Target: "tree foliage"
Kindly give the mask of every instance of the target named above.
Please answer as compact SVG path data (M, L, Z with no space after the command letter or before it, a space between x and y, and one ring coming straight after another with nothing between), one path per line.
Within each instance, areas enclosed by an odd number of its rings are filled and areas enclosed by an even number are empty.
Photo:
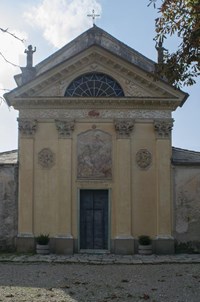
M168 79L170 83L178 87L186 85L194 85L196 76L200 75L200 0L162 0L159 8L157 8L160 15L155 21L156 34L155 39L157 43L162 42L169 36L176 35L178 41L180 41L176 51L171 53L167 50L164 51L163 63L159 66L158 70ZM155 8L158 4L158 0L149 0L149 5L153 4Z

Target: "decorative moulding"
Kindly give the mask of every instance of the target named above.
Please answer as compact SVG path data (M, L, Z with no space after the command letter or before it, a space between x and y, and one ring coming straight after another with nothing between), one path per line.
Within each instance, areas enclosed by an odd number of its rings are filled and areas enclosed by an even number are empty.
M74 130L75 125L75 121L73 120L55 120L56 127L58 131L59 135L59 138L71 138L72 134L72 133Z
M136 160L137 164L141 169L145 169L149 167L151 165L152 161L152 154L146 149L140 149L136 154Z
M32 119L36 118L39 122L40 119L46 119L61 120L68 121L72 119L95 119L99 118L104 119L143 119L167 119L171 118L171 113L167 110L150 110L128 109L130 110L124 109L101 109L97 110L95 109L91 110L85 109L64 109L58 108L60 109L44 109L40 110L34 109L23 109L20 113L20 117L26 119Z
M150 90L149 88L147 93L144 89L143 87L138 87L140 86L136 85L135 81L126 80L125 82L127 95L131 96L146 97L151 97L155 95L155 93L153 94Z
M171 119L167 119L169 120L155 120L154 123L154 128L156 132L157 136L157 138L170 138L172 129L173 127L173 121L175 120Z
M142 110L146 109L150 110L159 109L174 111L181 103L179 100L165 97L160 98L152 97L130 97L102 98L104 97L90 98L91 97L86 98L78 97L80 98L66 97L50 97L52 98L44 97L25 97L23 98L17 98L13 100L12 105L17 109L27 109L32 108L43 109L43 107L56 109L60 108L75 109L85 109L83 108L92 109L116 109L138 109Z
M151 98L152 95L159 100L165 97L171 106L173 101L173 110L183 102L184 94L163 82L158 81L153 81L153 77L146 74L146 71L141 70L148 65L149 60L144 64L141 62L136 61L142 69L140 70L133 65L134 61L124 64L124 59L118 57L116 62L116 56L101 47L92 46L92 47L81 53L77 54L76 59L74 59L74 54L69 56L69 60L64 60L62 55L62 62L60 65L54 59L52 63L57 65L49 69L48 63L45 68L37 69L37 77L32 81L18 88L14 93L12 92L6 94L6 100L9 105L15 106L16 110L19 106L23 106L30 105L27 102L29 98L38 98L38 103L41 103L41 97L46 94L49 96L45 97L51 101L52 94L60 98L62 98L64 91L64 82L68 86L69 81L73 80L74 76L80 74L91 71L91 68L103 72L108 72L115 77L118 82L124 81L125 95L131 95L135 97L147 96L147 98ZM49 95L49 89L53 89L51 95ZM63 96L64 102L68 100ZM145 60L141 55L140 60ZM26 100L22 105L21 100ZM132 57L133 60L136 53Z
M50 148L43 148L38 154L38 162L41 167L49 169L47 168L49 168L53 167L55 163L55 155L51 150Z
M32 120L18 119L18 128L20 133L24 136L28 136L32 137L35 133L37 129L37 120Z
M167 91L165 87L164 89L155 84L157 83L152 81L152 77L147 77L141 76L141 72L139 74L135 68L133 72L132 64L130 67L124 65L124 61L118 58L117 64L116 61L116 57L112 55L108 55L108 51L100 50L96 48L86 52L85 55L79 54L75 60L68 60L58 67L60 68L55 68L50 74L50 72L44 76L42 76L31 85L27 88L21 88L21 93L18 93L20 97L32 96L40 94L43 91L56 84L54 83L66 79L67 74L69 77L73 73L82 73L81 71L86 68L90 70L94 70L99 69L99 63L105 69L105 73L108 68L115 74L123 75L125 77L130 80L130 78L133 84L136 80L141 85L139 86L146 87L149 91L149 85L151 90L158 96L166 95L173 98L173 92ZM136 85L138 91L139 89L139 94L143 94L138 85ZM132 91L132 85L131 88Z
M117 138L129 138L132 131L134 127L134 120L118 119L119 120L115 120L114 125L115 125L115 129L117 133Z

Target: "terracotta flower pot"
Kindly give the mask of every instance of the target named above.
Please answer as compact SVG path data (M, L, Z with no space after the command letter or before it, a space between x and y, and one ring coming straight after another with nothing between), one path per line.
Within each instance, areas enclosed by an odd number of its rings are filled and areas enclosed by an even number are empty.
M138 252L140 255L151 255L152 253L152 245L139 245Z
M48 255L49 253L49 245L45 245L37 244L36 247L36 253L39 254L44 255Z

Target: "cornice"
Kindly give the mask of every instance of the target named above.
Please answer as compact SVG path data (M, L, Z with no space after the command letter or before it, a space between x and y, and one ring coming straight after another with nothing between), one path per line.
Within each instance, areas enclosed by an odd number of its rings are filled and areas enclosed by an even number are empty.
M109 108L113 108L121 109L119 108L132 109L164 109L173 111L179 106L181 102L179 99L173 98L138 97L109 98L100 98L102 97L94 98L79 98L57 97L30 97L26 98L15 98L12 102L12 106L16 109L42 109L52 108L79 109L92 108L99 109L106 108L111 109Z
M70 59L63 62L57 65L51 69L39 75L32 81L28 83L13 90L13 91L4 95L9 105L12 105L13 98L22 97L34 97L42 94L41 92L48 88L53 86L61 81L66 81L67 78L71 78L73 74L77 76L83 70L89 67L93 68L95 64L98 69L98 64L103 66L106 68L111 70L125 79L128 79L153 92L153 93L162 97L177 97L182 99L182 95L172 87L159 81L155 81L150 73L148 74L138 67L117 57L116 55L109 52L96 46L92 46L92 47Z

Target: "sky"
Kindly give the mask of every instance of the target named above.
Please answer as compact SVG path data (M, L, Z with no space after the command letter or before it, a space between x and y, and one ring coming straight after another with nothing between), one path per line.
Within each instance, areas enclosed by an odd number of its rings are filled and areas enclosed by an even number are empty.
M1 0L0 19L0 28L7 29L25 42L18 40L7 34L0 31L0 53L9 61L17 65L17 68L6 62L0 54L0 97L6 92L16 87L14 79L14 75L21 73L19 66L25 67L26 63L26 56L24 51L30 44L37 48L34 54L34 66L92 26L92 19L86 16L94 11L101 16L95 19L96 25L124 43L141 53L152 60L157 61L157 55L154 38L155 34L155 19L158 15L157 10L152 6L148 7L148 0L50 0ZM172 134L172 145L179 148L200 151L200 121L199 117L200 111L200 77L195 85L188 87L183 87L182 90L190 95L183 107L178 109L172 114L175 121ZM17 122L18 112L11 107L10 109L1 98L0 99L0 152L8 151L17 149L18 145ZM177 43L177 38L169 38L164 46L170 50L176 49Z

